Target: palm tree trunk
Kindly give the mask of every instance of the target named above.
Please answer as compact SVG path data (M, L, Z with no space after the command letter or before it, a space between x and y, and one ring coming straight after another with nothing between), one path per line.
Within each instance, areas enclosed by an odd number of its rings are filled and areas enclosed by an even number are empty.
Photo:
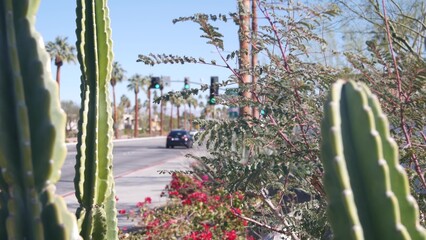
M116 101L115 86L112 87L113 95L113 99L114 115L114 130L115 138L118 139L119 137L118 127L117 118L118 114L117 113Z
M184 106L183 116L184 118L184 123L183 128L186 129L188 128L186 128L187 126L187 118L186 107L186 103Z
M173 128L173 105L174 104L170 103L171 104L171 108L170 119L169 124L170 132Z
M242 0L239 4L239 16L240 18L239 31L240 57L239 55L240 61L239 60L240 66L239 65L240 72L240 84L243 86L250 84L250 76L248 72L250 66L249 47L249 35L250 31L249 27L250 15L249 17L250 7L250 0ZM247 105L240 107L240 115L244 117L248 117L252 115L251 107ZM251 95L248 90L244 90L242 94L243 98L247 99L251 99Z
M257 78L255 69L256 69L258 59L257 55L256 44L258 24L257 21L257 0L252 0L252 34L251 55L251 59L252 79L253 89L252 89L255 94L257 94ZM253 117L257 119L259 118L259 110L257 107L253 107ZM255 101L258 99L255 99L255 95L253 95L253 101Z
M189 126L190 124L189 129L192 130L192 122L193 118L191 110L191 107L189 107L189 119L190 117L189 122Z
M138 108L139 110L138 103L138 97L137 97L138 95L139 94L135 93L135 113L134 122L135 120L134 125L134 137L136 138L138 135Z
M177 127L179 130L180 126L180 115L179 110L180 106L177 106Z
M57 68L56 73L56 81L58 85L58 95L60 95L60 69L63 64L63 62L61 58L57 55L55 58L55 64Z
M56 80L58 87L58 97L60 94L60 73L61 65L57 65L56 74Z

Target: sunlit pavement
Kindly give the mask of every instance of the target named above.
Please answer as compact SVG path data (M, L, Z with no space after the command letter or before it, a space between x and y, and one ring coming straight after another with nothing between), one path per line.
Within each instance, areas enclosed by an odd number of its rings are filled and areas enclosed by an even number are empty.
M132 171L121 175L115 178L115 187L117 202L117 211L125 210L126 214L118 214L118 224L120 228L132 228L136 223L127 218L127 214L130 211L137 211L136 203L143 202L147 197L151 198L152 202L150 206L158 206L166 202L166 197L160 197L166 185L171 181L171 174L160 174L160 171L170 172L171 171L188 171L191 160L183 156L179 156L175 158L163 163ZM78 205L78 203L74 193L70 193L63 196L66 202L70 211L74 213Z

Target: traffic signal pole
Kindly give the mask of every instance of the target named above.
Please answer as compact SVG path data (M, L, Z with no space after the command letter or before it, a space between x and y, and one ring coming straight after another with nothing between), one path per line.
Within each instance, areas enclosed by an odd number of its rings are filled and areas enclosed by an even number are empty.
M148 92L148 107L149 111L148 109L149 115L148 119L149 125L149 134L151 137L151 128L152 130L151 121L151 91L149 87Z
M160 91L161 100L160 105L161 110L160 111L160 136L163 136L163 110L164 106L163 102L164 103L162 98L163 94L163 88L161 88Z
M148 89L148 101L149 115L148 119L149 125L149 134L151 137L152 133L151 104L151 89L155 89L160 90L161 98L163 94L163 80L159 77L151 77L151 84L149 88ZM163 100L161 100L160 103L160 135L163 135Z

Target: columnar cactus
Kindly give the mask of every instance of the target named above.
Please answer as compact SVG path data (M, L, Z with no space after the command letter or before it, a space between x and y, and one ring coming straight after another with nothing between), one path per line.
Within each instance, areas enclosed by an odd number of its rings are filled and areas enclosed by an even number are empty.
M419 225L418 205L410 194L408 180L403 168L398 164L398 149L396 144L389 134L389 125L386 117L382 111L378 100L363 83L356 83L352 81L338 80L333 86L324 107L324 116L321 129L322 135L321 158L325 169L324 181L328 202L328 213L335 239L387 239L426 239L426 230Z
M115 206L114 180L112 170L112 141L113 137L111 109L108 90L113 58L110 22L106 0L78 0L76 9L77 15L77 27L76 31L77 39L77 52L82 74L81 81L81 103L80 120L78 126L77 160L75 165L76 173L74 181L77 199L80 204L76 213L80 230L80 235L85 239L117 239L117 212Z
M60 170L66 157L65 130L66 117L60 106L57 83L52 79L50 68L50 59L44 47L44 43L40 36L35 29L35 15L38 8L39 0L0 0L0 171L0 239L79 239L76 217L69 212L63 199L55 194L55 184L60 177Z

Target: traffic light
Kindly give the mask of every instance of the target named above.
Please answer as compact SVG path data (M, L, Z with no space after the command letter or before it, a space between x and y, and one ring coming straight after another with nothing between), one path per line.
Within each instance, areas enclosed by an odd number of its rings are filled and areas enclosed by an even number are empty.
M162 85L159 77L153 77L152 76L151 81L150 89L162 89Z
M218 77L214 76L212 77L211 78L210 91L209 100L209 104L211 105L215 105L216 103L216 96L218 96Z
M189 78L185 77L184 80L184 89L187 90L190 88L189 82Z

